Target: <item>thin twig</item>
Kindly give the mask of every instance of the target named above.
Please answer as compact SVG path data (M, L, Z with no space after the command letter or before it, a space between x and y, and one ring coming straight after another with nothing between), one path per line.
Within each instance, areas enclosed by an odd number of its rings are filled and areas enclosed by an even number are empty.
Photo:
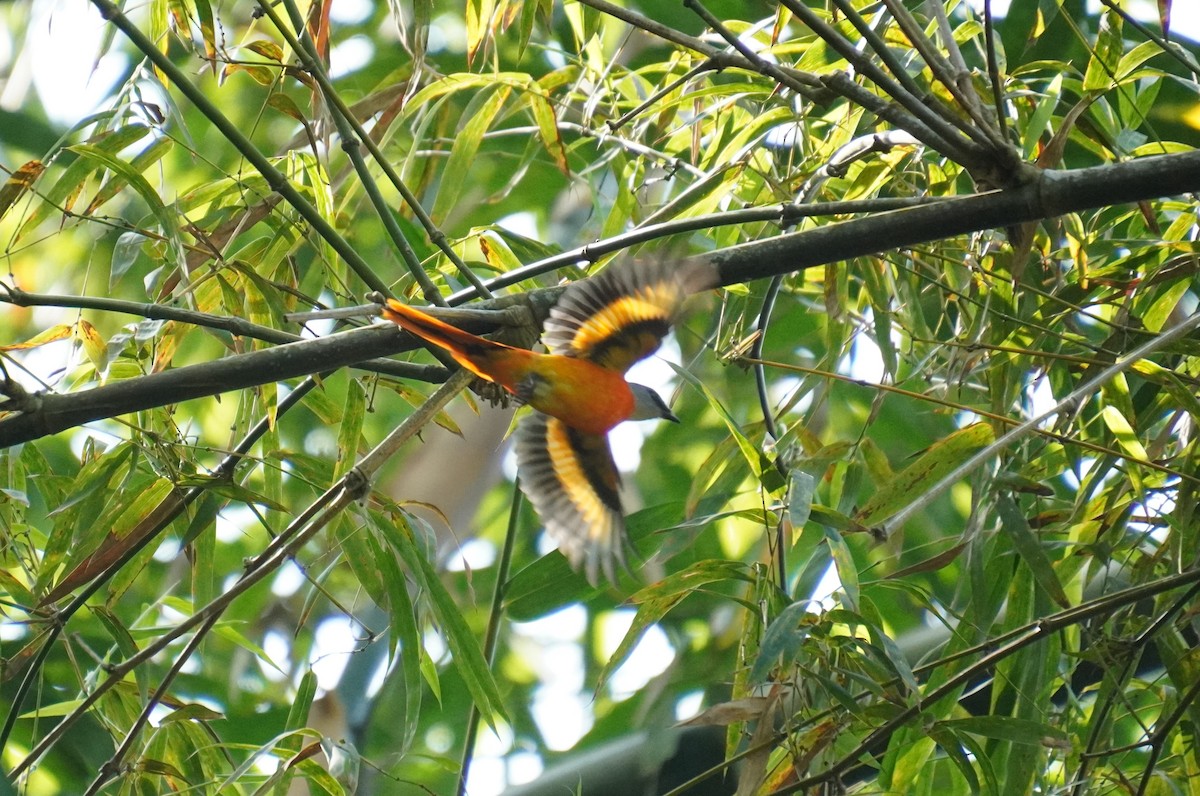
M1195 76L1200 77L1200 70L1194 60L1190 60L1184 55L1185 51L1182 46L1166 37L1158 34L1140 21L1130 15L1113 0L1100 0L1101 4L1121 17L1124 22L1137 30L1148 39L1155 42L1165 54L1170 56Z
M138 666L162 652L176 639L204 625L213 616L220 616L239 597L273 572L300 549L323 526L311 521L318 517L333 518L323 508L335 505L343 506L361 497L377 470L406 442L421 430L474 377L461 369L449 379L341 479L315 500L254 559L247 564L245 572L233 586L127 659L108 668L109 676L95 687L70 714L57 724L48 734L10 773L14 779L35 762L108 691L119 683Z
M949 149L934 146L941 153L967 166L979 168L990 155L991 145L986 135L969 124L961 129L933 110L918 97L912 95L862 53L850 42L812 10L798 0L781 0L782 4L807 25L860 73L869 78L886 94L898 103L948 145ZM914 135L919 135L916 130L905 128ZM963 139L964 132L970 140Z
M1138 361L1182 338L1200 326L1200 314L1196 314L1172 329L1162 333L1139 346L1083 383L1052 407L1022 423L970 457L890 518L880 529L886 538L962 478L1016 441L1028 435L1040 424L1095 393L1111 379L1127 370Z
M36 679L53 644L68 622L105 583L156 538L197 499L208 491L203 487L193 487L185 492L171 512L164 514L157 527L149 532L143 540L129 549L109 567L81 589L71 603L55 616L55 621L12 700L10 714L0 732L0 748L5 748L25 698ZM213 471L217 479L232 479L237 466L274 423L263 417ZM307 395L318 383L317 378L309 378L299 385L282 400L277 408L275 421L283 417ZM47 739L43 743L47 750L54 739Z
M582 4L620 20L669 42L682 46L713 60L721 68L738 68L758 71L752 62L739 53L726 52L701 39L683 34L675 29L605 0L579 0ZM790 68L781 68L787 76L785 83L799 94L814 102L822 102L828 99L827 93L818 76Z
M365 147L393 186L400 194L426 232L431 242L438 247L466 281L480 290L478 294L486 298L492 297L486 287L449 244L447 237L432 220L416 196L408 187L375 140L367 131L333 86L316 52L306 25L299 26L306 49L301 49L293 33L277 22L277 28L298 54L307 53L309 64L326 100L335 111L335 120L341 119L350 126L353 136L339 130L346 148L351 142ZM444 304L443 300L424 271L415 253L408 244L394 218L390 208L382 198L369 173L356 162L355 167L369 193L382 221L398 247L410 271L421 288L426 300L433 304ZM355 157L357 146L346 149L349 156ZM294 0L288 0L289 11L295 8ZM263 2L261 6L270 14L269 3ZM273 22L278 18L272 14Z
M925 33L924 29L901 0L881 0L903 34L935 79L939 81L964 109L971 113L971 109L975 107L977 113L978 100L974 95L973 87L965 80L961 80L962 74L943 54L936 45ZM972 116L981 127L986 127L973 113Z
M777 222L785 226L803 218L889 211L925 205L938 200L927 197L897 197L863 200L841 201L804 204L789 203L709 214L653 224L640 225L630 232L593 242L512 270L488 281L491 288L498 289L540 276L563 267L596 262L602 257L640 244L674 235L732 225L742 225L758 222ZM452 306L475 298L474 292L468 288L451 295L448 300Z
M615 133L632 119L697 76L707 71L714 71L720 68L715 59L707 58L702 62L690 69L683 75L655 91L645 100L632 109L616 119L605 122L609 130Z
M733 361L745 364L816 376L869 389L874 392L885 392L975 415L1003 425L1017 426L1026 422L970 405L909 390L891 384L870 382L850 376L791 363L784 363L748 357L739 357ZM1130 463L1200 485L1200 477L1145 459L1134 457L1125 452L1042 428L1034 428L1033 433L1040 437L1055 441L1065 446L1071 446L1097 453L1123 459Z
M943 118L984 146L995 146L995 141L988 134L988 125L971 113L971 105L967 104L964 109L970 117L976 121L978 128L973 126L944 105L941 100L930 92L928 88L918 85L883 39L866 22L848 0L833 0L839 9L866 41L873 51L877 54L906 91L917 101L929 106Z
M110 0L92 0L104 19L114 24L148 60L169 76L171 82L255 168L264 178L273 191L279 193L346 262L366 285L385 294L389 292L386 284L376 275L371 267L316 209L245 135L174 63L167 54L153 42Z
M773 79L781 85L800 93L805 87L793 75L776 65L764 59L748 47L744 41L729 30L697 0L684 0L684 6L697 14L705 23L725 39L727 43L731 46L749 62L755 70Z
M984 28L988 69L993 96L994 111L1000 137L1007 140L1007 117L1004 100L1004 89L1000 74L999 63L996 45L996 32L992 13L991 0L984 0Z
M493 666L500 626L504 611L503 606L517 534L520 510L524 502L518 478L513 485L508 525L496 572L496 578L483 646L483 653L489 667ZM458 796L465 796L467 781L480 721L478 706L473 700L469 708L467 720L467 732L465 738L457 791Z
M1153 732L1147 740L1151 750L1147 758L1143 774L1135 796L1144 796L1152 781L1159 760L1164 752L1165 744L1170 734L1183 718L1186 713L1192 709L1192 704L1200 695L1200 680L1198 680L1180 697L1175 709L1165 717L1159 717Z
M984 674L1009 655L1083 621L1108 614L1119 608L1178 587L1200 582L1200 569L1193 569L1154 582L1116 592L1019 627L971 648L943 658L937 662L915 668L913 674L922 675L957 659L982 654L978 660L955 674L871 732L852 750L824 771L801 779L785 787L772 792L771 796L784 796L835 780L889 740L892 733L914 719L937 702Z

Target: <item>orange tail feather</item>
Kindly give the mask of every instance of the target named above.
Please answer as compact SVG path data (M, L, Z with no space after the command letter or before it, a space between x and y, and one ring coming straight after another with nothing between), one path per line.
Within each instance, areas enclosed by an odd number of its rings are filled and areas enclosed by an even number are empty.
M511 374L512 361L520 354L528 356L529 352L489 340L454 327L410 306L388 299L381 309L381 316L418 337L444 349L462 366L479 377L512 388L516 380L515 374Z

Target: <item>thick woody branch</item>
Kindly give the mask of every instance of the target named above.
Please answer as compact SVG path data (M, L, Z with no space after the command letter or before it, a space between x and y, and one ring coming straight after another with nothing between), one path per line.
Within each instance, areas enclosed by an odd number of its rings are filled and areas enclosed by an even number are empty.
M270 349L232 356L211 362L174 369L75 393L10 394L10 399L0 407L14 413L0 420L0 447L6 447L58 432L93 421L160 406L330 370L371 358L392 354L412 344L396 327L375 325L317 339L283 345ZM407 365L408 377L430 381L443 381L447 371L437 366Z
M1056 217L1069 213L1200 191L1200 150L1074 170L1030 172L1031 179L1021 187L950 199L735 246L708 254L700 258L717 266L721 285L768 277L800 269L975 232Z
M988 229L1000 228L1078 211L1200 191L1200 151L1067 171L1035 171L1023 187L935 202L736 246L694 258L715 266L720 286L739 283ZM412 340L393 328L378 325L310 341L298 342L71 394L44 394L15 397L4 407L15 413L0 421L0 447L6 447L96 420L162 405L329 370L416 347ZM476 305L497 309L523 303L535 319L542 319L563 288L555 286ZM435 366L408 365L411 379L443 381L447 371Z

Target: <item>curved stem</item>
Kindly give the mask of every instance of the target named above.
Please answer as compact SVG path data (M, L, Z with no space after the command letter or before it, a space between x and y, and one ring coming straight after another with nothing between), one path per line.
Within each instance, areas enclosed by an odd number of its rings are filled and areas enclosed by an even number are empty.
M518 478L514 483L508 525L496 572L496 578L482 652L490 668L494 663L494 655L503 613L503 605L517 532L517 527L520 509L524 501L520 490ZM467 781L479 727L479 712L477 704L472 700L468 713L466 734L456 794L465 796Z

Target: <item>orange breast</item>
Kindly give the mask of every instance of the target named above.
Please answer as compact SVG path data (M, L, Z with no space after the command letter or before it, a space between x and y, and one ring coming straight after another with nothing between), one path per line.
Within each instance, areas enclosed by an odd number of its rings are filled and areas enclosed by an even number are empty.
M589 361L570 357L540 355L535 361L532 369L546 381L546 388L529 402L533 408L558 418L571 427L590 434L604 434L619 423L629 418L633 410L634 400L628 384L621 373L597 365Z

